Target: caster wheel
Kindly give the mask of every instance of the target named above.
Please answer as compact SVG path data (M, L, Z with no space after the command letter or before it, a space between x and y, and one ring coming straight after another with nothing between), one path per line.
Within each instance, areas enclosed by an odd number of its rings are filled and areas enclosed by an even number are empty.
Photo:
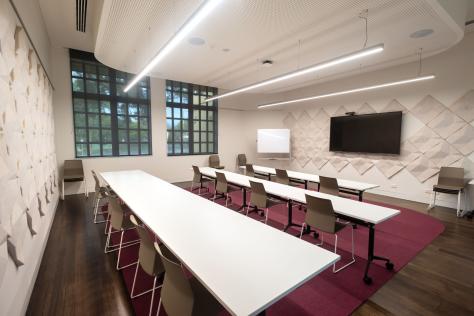
M363 280L364 280L364 283L368 285L372 284L372 279L371 277L365 276Z
M385 267L386 265L387 270L392 271L394 268L394 264L390 262L386 262Z
M319 233L315 232L314 231L313 236L316 240L317 239L319 238Z

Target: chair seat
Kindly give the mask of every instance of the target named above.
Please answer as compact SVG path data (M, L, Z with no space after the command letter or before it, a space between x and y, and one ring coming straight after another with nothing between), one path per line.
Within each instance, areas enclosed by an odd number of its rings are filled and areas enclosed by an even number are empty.
M197 279L193 277L189 280L193 293L195 296L192 314L194 316L206 316L217 315L222 309L222 307L218 301L214 297Z
M438 192L452 194L457 194L465 188L458 186L443 185L435 184L437 185L433 185L433 191Z
M286 203L283 201L276 200L272 199L268 199L267 202L267 204L268 208L278 205Z
M226 167L222 166L216 166L211 168L218 169L223 169Z

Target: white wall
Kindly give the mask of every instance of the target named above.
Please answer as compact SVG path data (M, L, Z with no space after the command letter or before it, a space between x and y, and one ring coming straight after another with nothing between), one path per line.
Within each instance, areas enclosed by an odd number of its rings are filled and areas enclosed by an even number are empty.
M0 62L2 66L0 70L0 197L0 315L23 315L26 310L47 241L50 228L54 218L58 197L56 158L54 150L54 127L52 115L52 90L33 52L24 30L7 0L0 0ZM49 41L45 34L38 8L21 0L23 5L19 7L20 14L35 44L43 55L44 63L48 63ZM7 250L8 245L13 245L18 259L24 264L17 267L12 260L15 255ZM30 8L36 12L27 12Z
M330 115L342 115L336 111L343 107L349 111L357 111L365 102L378 112L383 111L384 107L393 100L397 100L400 104L408 109L404 119L402 138L408 139L426 125L410 112L423 98L429 95L435 98L448 110L454 102L474 89L474 33L468 33L458 45L446 52L423 61L423 74L436 74L437 78L427 82L372 91L290 105L280 107L276 110L264 110L248 113L246 120L249 124L246 128L247 135L254 135L263 121L265 127L290 127L283 122L289 112L297 121L302 117L311 118L306 124L298 122L290 128L295 133L304 130L304 136L296 139L299 147L304 146L304 142L310 141L318 129L310 130L312 126L298 126L312 124L312 118L321 108ZM290 163L270 161L263 161L258 163L272 164L285 168L304 171L379 184L380 188L373 191L377 193L424 202L430 201L432 184L438 179L436 175L423 183L413 173L404 168L389 179L377 167L373 167L362 175L349 164L338 172L329 162L320 169L311 161L306 164L302 164L294 160ZM349 89L417 76L418 65L413 63L322 84L318 86L311 86L272 96L272 99L287 100ZM454 165L462 165L466 169L467 177L474 177L474 153L465 155ZM365 158L375 161L386 158L395 161L400 161L399 157L372 157L368 155L349 154L340 156L349 160L359 157ZM455 207L456 203L455 197L448 195L441 195L439 199L442 205ZM246 148L251 149L256 139L250 137ZM327 153L316 152L311 157ZM474 104L471 99L470 107L474 108ZM471 201L474 200L471 192ZM474 125L474 121L469 124Z

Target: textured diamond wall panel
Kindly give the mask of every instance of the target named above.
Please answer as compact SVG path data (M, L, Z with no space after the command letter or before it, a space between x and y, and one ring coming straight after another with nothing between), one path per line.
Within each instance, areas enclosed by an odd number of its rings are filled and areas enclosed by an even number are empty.
M310 161L316 168L321 169L329 162L338 172L343 170L349 163L361 176L375 166L388 180L405 168L421 182L424 182L437 174L441 166L465 166L466 174L474 173L474 163L466 158L470 155L474 155L474 127L467 123L474 120L474 89L463 95L449 107L443 104L429 94L423 98L410 110L394 98L380 112L397 111L404 111L404 120L411 119L410 124L416 123L418 128L413 130L412 134L406 135L401 145L401 152L399 156L392 156L373 154L346 154L329 152L329 129L331 116L344 115L348 107L342 106L336 107L332 106L315 108L309 110L290 113L284 118L285 126L292 126L293 155L299 166L304 167ZM364 103L358 107L357 114L363 114L376 112L369 103ZM468 160L472 165L465 164Z
M474 121L474 90L471 90L468 92L454 103L451 107L451 110L456 114L463 119L468 122L470 122Z

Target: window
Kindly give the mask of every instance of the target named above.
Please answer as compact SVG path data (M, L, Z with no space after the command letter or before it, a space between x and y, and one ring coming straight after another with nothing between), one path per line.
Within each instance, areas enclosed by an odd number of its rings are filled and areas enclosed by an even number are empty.
M166 82L166 105L167 150L168 156L181 155L187 155L208 154L217 153L217 100L207 103L203 103L206 98L213 96L217 94L217 88L203 86L168 80Z
M98 62L92 54L74 50L70 50L71 76L75 139L75 152L77 158L90 157L151 155L150 90L149 78L143 79L127 93L123 92L125 85L133 75L110 68Z

